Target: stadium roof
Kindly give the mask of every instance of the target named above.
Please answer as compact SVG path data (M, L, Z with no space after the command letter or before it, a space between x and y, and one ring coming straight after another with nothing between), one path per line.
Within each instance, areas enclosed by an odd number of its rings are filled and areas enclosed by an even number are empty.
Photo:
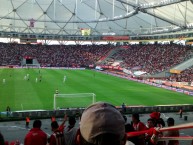
M73 35L81 35L81 29L91 29L91 34L94 35L112 34L119 35L129 35L146 34L156 32L161 32L173 30L180 30L192 27L193 25L193 0L121 0L1 0L0 11L1 9L0 18L0 31L7 32L32 33L43 34Z

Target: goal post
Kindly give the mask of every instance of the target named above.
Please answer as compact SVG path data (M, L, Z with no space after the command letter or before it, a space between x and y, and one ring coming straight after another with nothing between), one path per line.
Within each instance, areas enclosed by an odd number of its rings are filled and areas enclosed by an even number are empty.
M53 109L57 109L70 108L82 107L86 107L91 104L96 102L96 95L93 93L77 93L73 94L54 94L53 107Z

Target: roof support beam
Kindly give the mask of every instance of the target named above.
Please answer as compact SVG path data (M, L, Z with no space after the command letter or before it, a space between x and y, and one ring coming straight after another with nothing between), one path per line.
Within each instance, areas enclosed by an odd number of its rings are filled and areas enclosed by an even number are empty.
M117 1L128 5L133 7L137 7L138 5L134 3L130 2L126 2L121 0L115 0Z
M150 3L142 4L141 3L140 8L145 9L155 8L160 7L166 6L179 3L186 1L189 1L187 0L176 0L170 1L172 0L168 0L166 1L157 2L155 3L156 2Z
M164 18L160 16L158 16L150 12L149 12L146 10L147 8L140 7L142 6L140 4L139 6L134 3L122 1L123 0L116 0L120 2L131 6L134 7L135 10L136 8L140 11L144 13L146 13L157 18L169 23L173 25L178 26L182 28L186 27L185 26L178 23L172 21L168 19ZM186 0L175 0L175 3L178 3L184 1L188 1ZM174 4L174 1L170 2L171 1L169 0L167 1L169 2L172 4ZM162 6L164 6L160 4L159 7ZM149 6L148 9L150 8ZM156 7L151 7L154 8ZM167 4L168 6L168 3Z
M137 4L131 2L127 2L120 0L116 0L118 1L125 4L129 5L133 7L140 7L140 9L148 9L160 7L166 6L179 3L186 1L190 1L189 0L172 0L174 1L168 0L166 2L166 0L158 2L154 2L142 4L137 5ZM192 4L193 2L193 0L191 0Z
M123 19L128 18L138 13L138 9L136 9L130 12L125 14L126 15L115 16L112 18L104 18L96 20L92 19L94 20L82 21L84 20L80 21L68 21L70 20L66 21L57 21L53 20L50 18L52 20L45 20L47 19L42 20L38 20L38 22L47 22L62 23L90 23L99 22L103 22L112 21L119 20ZM6 16L2 17L2 18L6 19L21 20L25 21L29 21L28 19L24 19L20 18L20 19L19 18L15 18L7 16ZM34 21L37 21L35 18ZM1 20L1 17L0 18Z

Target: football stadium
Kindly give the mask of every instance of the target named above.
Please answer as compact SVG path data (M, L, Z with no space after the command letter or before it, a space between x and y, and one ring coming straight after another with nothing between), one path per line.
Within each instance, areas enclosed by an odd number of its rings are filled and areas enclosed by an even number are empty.
M127 145L154 145L158 144L179 145L193 144L193 136L191 132L193 115L193 17L193 0L163 0L159 1L153 0L1 0L0 11L0 93L0 144L45 144L38 141L34 143L30 138L30 129L35 128L33 122L41 120L42 124L42 131L46 133L46 144L55 145L75 145L67 143L58 142L59 138L55 136L55 144L51 143L55 133L63 124L62 140L69 140L65 136L65 128L70 117L75 117L75 126L81 130L80 118L92 104L97 106L97 102L105 102L102 107L109 107L108 102L115 107L125 120L125 131L127 135ZM98 116L97 120L111 120L116 123L114 118ZM51 122L58 122L59 126L54 130L53 126L50 126ZM127 132L126 124L132 125ZM153 135L149 130L155 127ZM88 140L82 136L87 143L93 143ZM106 144L111 144L107 138ZM139 137L145 134L144 139ZM153 126L148 125L152 121ZM141 124L139 128L136 122ZM169 123L174 120L173 125ZM116 115L115 111L111 116Z

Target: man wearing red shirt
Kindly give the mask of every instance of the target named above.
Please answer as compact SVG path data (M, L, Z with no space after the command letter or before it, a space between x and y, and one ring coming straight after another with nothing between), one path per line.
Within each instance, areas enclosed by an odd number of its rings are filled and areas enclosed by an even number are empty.
M24 145L46 145L47 143L47 136L45 132L44 132L40 129L41 127L41 121L39 120L35 120L33 124L33 127L25 137L24 141Z
M49 140L49 145L64 145L64 136L63 131L59 130L59 126L57 122L58 121L55 121L51 123L51 126L53 133L50 137Z
M132 114L132 124L135 131L140 131L147 130L147 128L144 123L142 123L139 119L139 114L135 113L136 114ZM138 136L137 142L134 144L139 145L145 145L145 136L143 135L139 135L141 136Z

